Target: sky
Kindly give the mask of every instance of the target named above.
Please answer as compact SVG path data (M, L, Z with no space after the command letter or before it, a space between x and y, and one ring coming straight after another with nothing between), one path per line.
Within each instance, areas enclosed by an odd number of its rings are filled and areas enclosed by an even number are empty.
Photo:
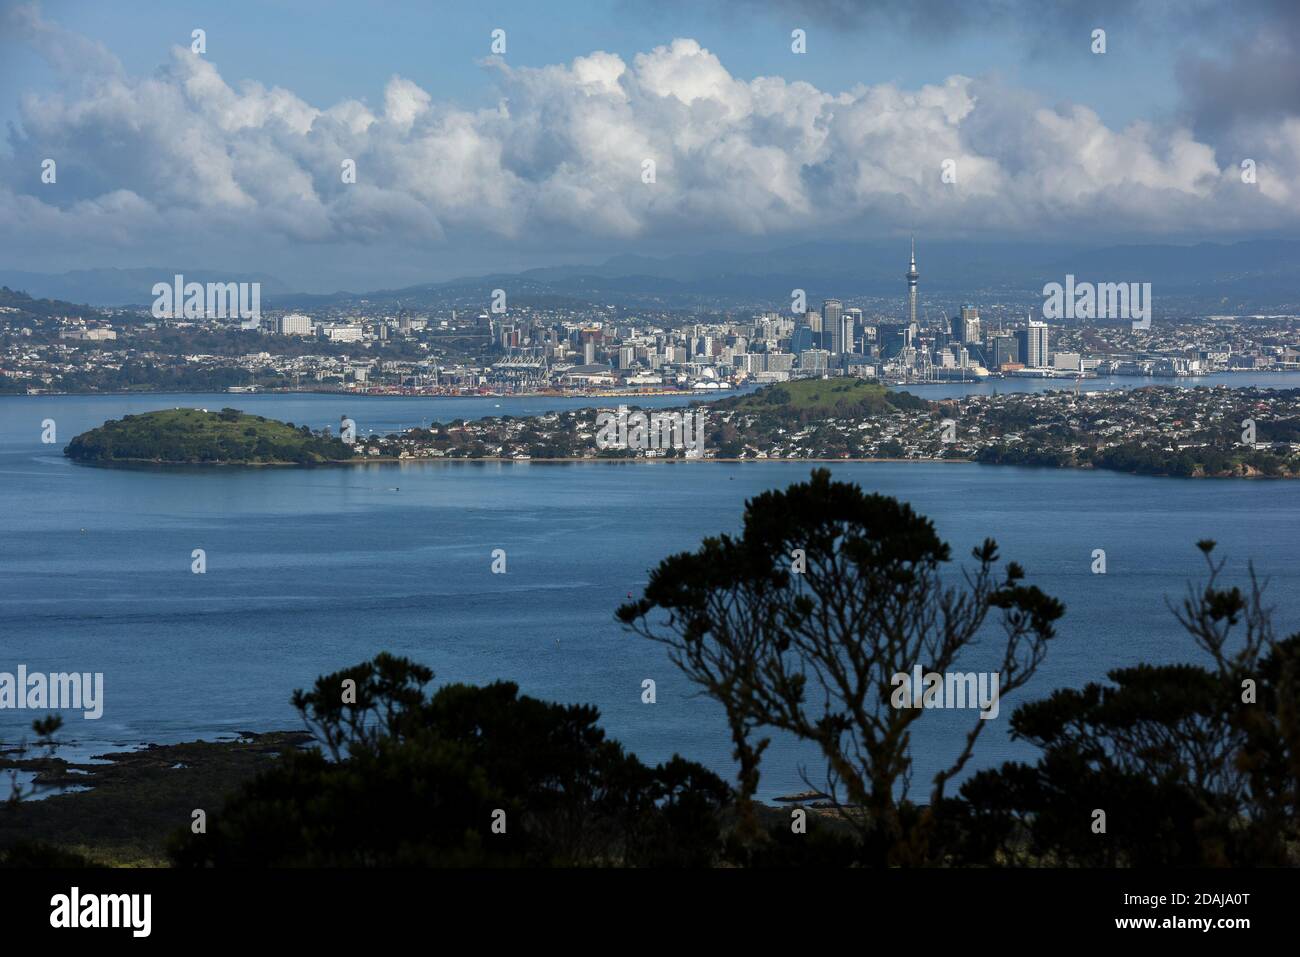
M0 268L46 272L103 267L183 267L266 273L301 291L358 290L639 254L780 248L811 239L925 237L982 242L1183 243L1300 236L1300 5L1287 0L1057 0L564 0L497 3L116 0L0 2ZM504 31L504 52L493 52L493 31Z

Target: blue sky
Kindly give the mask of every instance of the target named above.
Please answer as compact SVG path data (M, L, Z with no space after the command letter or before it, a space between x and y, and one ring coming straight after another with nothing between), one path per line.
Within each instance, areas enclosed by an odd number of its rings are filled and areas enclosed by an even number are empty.
M1293 234L1299 214L1300 139L1294 67L1295 11L1281 0L1250 0L1227 11L1210 2L1155 0L1034 3L1029 0L783 0L443 3L278 0L189 3L135 0L23 3L0 0L0 116L9 131L0 154L0 211L22 226L23 239L0 247L10 267L37 270L158 264L173 256L233 270L258 265L305 289L337 281L378 285L638 252L656 255L694 248L771 247L823 235L893 236L919 227L944 236L1094 238L1099 242L1183 241ZM348 157L359 164L359 190L339 190L330 171ZM507 30L507 55L486 63L494 28ZM59 182L40 183L40 162L61 158ZM1262 180L1243 185L1238 168L1244 158L1256 164ZM188 54L190 32L207 31L206 54ZM807 54L790 52L794 28L807 30ZM1106 53L1090 51L1092 28L1106 29ZM646 160L658 164L654 183L641 181ZM943 182L940 170L951 159L957 182Z
M954 33L940 19L926 38L902 29L845 29L810 13L801 15L779 5L740 5L562 0L480 3L439 3L387 0L347 3L332 0L231 0L219 3L177 3L172 0L68 0L44 4L45 17L106 44L133 73L155 70L172 44L185 42L196 25L210 33L209 54L229 79L250 78L287 87L320 104L351 97L376 100L393 72L412 78L431 92L473 105L491 96L490 85L476 61L486 54L491 29L507 29L510 61L538 67L602 49L628 57L681 36L693 37L718 55L734 74L748 78L773 74L806 80L825 90L840 90L858 83L896 82L913 87L951 73L1000 73L1011 83L1040 91L1049 99L1084 100L1113 125L1167 112L1178 107L1172 64L1176 47L1160 23L1112 27L1104 61L1089 53L1089 30L1064 29L1042 34L1005 24ZM55 79L38 54L19 44L8 44L3 120L17 120L15 93L52 84ZM789 33L798 26L810 32L808 55L791 55ZM1105 27L1112 18L1102 15L1085 21Z

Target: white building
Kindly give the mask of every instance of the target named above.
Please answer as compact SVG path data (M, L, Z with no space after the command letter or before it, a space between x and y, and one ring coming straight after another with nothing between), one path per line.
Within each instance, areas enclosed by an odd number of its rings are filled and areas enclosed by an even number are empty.
M313 320L307 315L294 313L278 317L275 321L275 332L281 335L311 335L313 330Z
M334 342L356 342L361 340L363 336L363 330L360 325L342 324L331 324L323 328L325 338Z

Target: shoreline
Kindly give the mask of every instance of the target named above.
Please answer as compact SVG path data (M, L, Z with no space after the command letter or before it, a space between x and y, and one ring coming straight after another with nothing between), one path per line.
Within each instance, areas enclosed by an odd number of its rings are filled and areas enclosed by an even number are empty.
M982 463L972 458L866 458L862 457L758 458L585 457L516 459L512 457L485 456L477 458L415 457L406 458L374 457L311 463L273 462L161 462L149 460L127 460L108 462L84 462L72 459L73 464L93 468L134 470L239 469L308 469L373 465L402 465L411 463L444 466L475 464L546 465L565 465L589 463L629 465L663 465L713 463L731 464L778 463L794 465L807 464L886 464L893 463L926 464L980 465L1053 471L1100 472L1156 479L1282 481L1300 478L1300 474L1194 475L1183 476L1152 474L1086 466L1048 466L1013 463Z
M322 396L367 399L397 398L404 399L590 399L647 398L673 398L696 399L704 397L721 397L739 394L753 387L749 383L724 389L692 391L636 392L556 392L451 394L443 393L373 393L333 390L270 389L253 392L231 392L207 389L189 390L109 390L80 392L0 393L0 398L99 397L190 395L228 396L234 398L250 396Z
M202 389L65 391L55 391L36 393L0 393L0 398L23 398L191 395L254 396L323 396L365 399L379 398L424 399L599 399L676 397L695 399L730 396L765 384L742 383L725 389L644 391L634 392L562 392L556 391L452 394L440 393L374 393L345 390L262 389L255 392L229 392L222 390ZM1109 374L1103 378L1174 384L1187 381L1193 382L1218 376L1261 375L1294 375L1300 381L1300 369L1231 369L1184 376L1145 376ZM970 385L1027 380L1035 382L1058 382L1067 390L1076 382L1076 377L1063 376L1059 377L990 376L983 379L886 383L891 389ZM1094 381L1104 377L1095 376L1078 381Z
M80 857L88 867L171 867L168 851L169 838L188 827L195 806L218 812L232 794L259 774L276 768L284 752L304 750L320 743L311 733L297 728L264 732L240 731L232 738L200 738L167 744L149 743L107 750L80 760L60 757L57 747L52 756L27 756L0 748L0 769L30 773L46 792L11 805L8 814L0 814L0 852L33 840ZM756 801L757 813L785 820L791 807L803 807L819 815L831 812L822 795L809 793L774 796ZM730 769L717 773L729 780Z
M850 462L855 463L932 463L977 464L975 459L965 458L938 459L838 457L782 458L747 458L603 457L523 458L497 456L467 457L417 457L399 458L376 456L344 460L328 460L317 463L232 461L226 462L191 462L130 459L106 462L80 461L69 457L74 464L98 468L161 468L299 468L306 469L339 466L422 464L471 464L475 463L538 464L568 464L587 463L644 464L785 462L795 464L807 462L822 463Z

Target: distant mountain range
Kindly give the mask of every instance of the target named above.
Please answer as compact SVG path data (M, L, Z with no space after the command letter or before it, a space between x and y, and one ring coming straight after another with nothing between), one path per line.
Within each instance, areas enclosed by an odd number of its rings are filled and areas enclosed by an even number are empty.
M369 292L340 292L324 295L294 293L273 276L172 268L78 270L57 275L0 270L0 284L35 295L103 306L148 304L153 284L177 273L197 282L260 281L263 307L309 309L361 300L411 309L487 302L493 288L506 288L513 303L605 304L639 308L683 308L769 305L788 301L792 288L806 289L811 303L825 297L901 297L908 256L906 243L819 241L754 253L713 252L658 258L621 255L599 264L537 268L514 274L492 274ZM1061 282L1067 273L1092 282L1151 282L1155 298L1174 297L1208 311L1265 310L1300 311L1300 240L1261 240L1228 244L1110 246L1100 248L1021 243L918 242L917 254L922 291L941 298L1007 299L1039 297L1045 282Z

